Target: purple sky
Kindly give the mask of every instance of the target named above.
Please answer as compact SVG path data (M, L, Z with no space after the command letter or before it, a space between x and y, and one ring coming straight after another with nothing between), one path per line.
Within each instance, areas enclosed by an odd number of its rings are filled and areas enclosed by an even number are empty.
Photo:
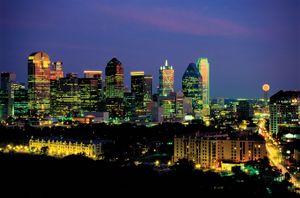
M104 70L107 63L114 55L124 64L126 84L130 85L130 71L141 70L154 76L154 87L158 86L158 67L164 63L164 59L168 58L169 64L174 66L176 90L181 90L181 79L184 72L190 62L195 62L198 57L207 57L211 65L211 97L262 97L261 85L266 82L271 85L271 95L281 89L288 90L300 89L300 0L191 0L187 1L177 0L132 0L128 1L120 0L53 0L49 1L31 0L0 0L0 71L16 71L18 81L27 82L27 56L33 51L44 51L50 55L51 61L61 60L64 64L64 72L77 72L81 76L84 69Z

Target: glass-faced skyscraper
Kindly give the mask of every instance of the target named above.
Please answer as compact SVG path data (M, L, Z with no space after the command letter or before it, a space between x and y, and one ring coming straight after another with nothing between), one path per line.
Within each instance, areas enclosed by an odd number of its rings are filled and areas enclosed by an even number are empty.
M41 52L36 52L31 54L28 58L28 93L29 101L28 106L30 115L35 115L42 116L49 113L50 105L50 59L47 53Z
M124 69L122 63L116 58L112 58L107 64L105 71L106 78L105 79L105 89L106 105L106 109L109 113L110 117L113 118L123 116L123 109L124 87Z
M190 63L187 68L182 78L182 88L183 94L185 97L189 97L192 98L192 104L194 112L198 114L199 115L202 108L201 94L202 90L202 78L195 64L196 63Z
M145 97L144 87L145 83L144 82L144 73L145 72L141 71L130 72L131 76L131 92L134 94L135 98L135 104L137 115L139 115L143 114L145 109L144 106L144 95Z
M171 93L174 92L174 71L173 66L169 66L168 63L167 59L165 62L165 65L160 67L159 74L159 96L167 96Z
M202 94L203 108L202 115L206 117L209 116L210 116L210 78L209 74L210 66L207 58L199 58L197 62L197 67L200 72L200 74L202 77Z

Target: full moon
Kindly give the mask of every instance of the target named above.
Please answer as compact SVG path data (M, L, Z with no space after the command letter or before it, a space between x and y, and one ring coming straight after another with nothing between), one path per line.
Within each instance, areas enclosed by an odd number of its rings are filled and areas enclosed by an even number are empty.
M270 88L269 84L265 84L262 86L262 90L266 92L267 92L271 89Z

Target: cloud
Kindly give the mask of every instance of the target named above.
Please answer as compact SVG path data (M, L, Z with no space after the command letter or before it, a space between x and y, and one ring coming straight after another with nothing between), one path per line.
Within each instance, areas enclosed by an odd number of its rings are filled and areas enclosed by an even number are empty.
M196 12L188 10L183 10L176 8L157 8L149 7L151 8L137 7L120 7L104 5L99 5L98 10L103 14L110 16L116 17L121 20L124 20L128 22L133 22L163 31L169 32L182 33L191 35L202 36L228 36L233 37L237 36L242 37L248 37L254 35L254 31L247 27L230 20L205 15L200 12Z

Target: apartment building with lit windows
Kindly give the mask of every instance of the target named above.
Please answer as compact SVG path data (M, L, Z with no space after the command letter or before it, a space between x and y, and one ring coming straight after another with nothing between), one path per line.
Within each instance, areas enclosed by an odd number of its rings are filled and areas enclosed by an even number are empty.
M199 167L206 169L213 169L221 167L221 162L231 162L238 163L262 159L267 156L265 141L260 136L256 135L251 135L247 134L239 135L234 137L226 134L222 135L218 134L211 135L205 134L198 135L186 137L174 137L174 154L173 159L175 163L180 159L187 159L192 161Z

